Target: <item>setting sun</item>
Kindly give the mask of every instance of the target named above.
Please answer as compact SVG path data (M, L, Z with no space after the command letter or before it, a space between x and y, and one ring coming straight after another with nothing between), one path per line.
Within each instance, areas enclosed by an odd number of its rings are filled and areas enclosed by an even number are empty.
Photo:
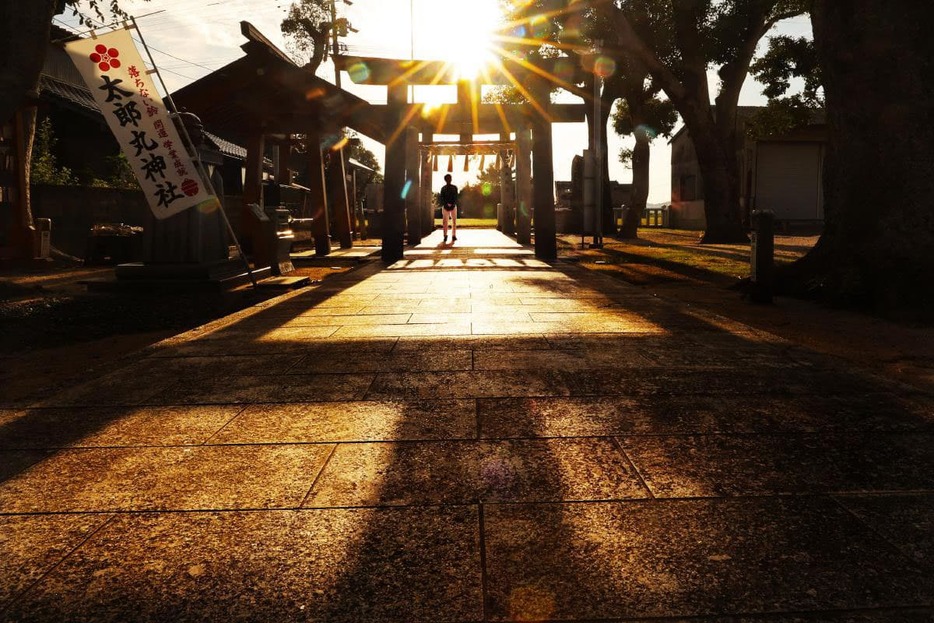
M494 40L494 34L501 24L503 17L497 0L476 0L472 2L433 2L433 19L422 23L417 35L431 49L433 57L451 62L454 66L459 76L463 78L474 78L496 58Z

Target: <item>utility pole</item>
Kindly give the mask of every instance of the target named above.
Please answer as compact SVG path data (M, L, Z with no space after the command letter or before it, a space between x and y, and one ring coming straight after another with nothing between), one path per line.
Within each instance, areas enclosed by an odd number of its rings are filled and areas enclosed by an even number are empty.
M603 204L603 157L602 132L600 126L602 114L602 97L601 93L602 79L598 66L603 40L597 40L594 61L594 125L595 190L595 233L592 248L603 248L602 214Z
M330 4L331 18L332 46L332 59L334 63L335 71L335 83L338 88L341 88L341 72L337 62L337 58L340 52L339 48L337 19L336 4L336 0L331 0Z

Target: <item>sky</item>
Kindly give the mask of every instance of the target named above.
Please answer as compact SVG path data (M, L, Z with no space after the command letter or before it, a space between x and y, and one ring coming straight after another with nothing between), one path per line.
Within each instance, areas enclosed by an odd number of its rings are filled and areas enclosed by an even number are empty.
M122 0L121 4L136 20L143 38L149 47L169 91L173 91L243 56L240 46L246 41L240 33L240 20L248 20L282 50L290 51L281 34L279 25L286 14L290 0ZM338 14L347 18L356 31L342 40L349 54L390 58L408 58L449 60L472 66L467 71L475 70L488 53L489 33L496 29L498 17L497 0L350 0L335 0ZM555 180L570 180L571 160L588 146L586 124L553 124ZM670 202L670 150L666 138L660 137L652 145L649 203ZM610 129L606 151L612 179L624 184L632 181L631 171L618 162L618 154L623 147L631 147L634 141L621 139ZM386 103L385 88L353 85L345 73L341 82L344 88L373 103ZM797 36L810 36L810 20L802 17L783 22L772 32ZM740 100L740 105L760 105L765 103L761 85L749 78L745 83ZM476 177L477 170L464 173L460 162L454 174L460 186ZM68 11L56 19L56 24L82 29ZM384 148L376 142L365 140L365 144L383 164ZM326 63L317 71L321 77L334 82L333 65ZM423 90L415 93L415 100L429 100L436 95ZM717 86L716 74L712 71L710 81L713 89Z

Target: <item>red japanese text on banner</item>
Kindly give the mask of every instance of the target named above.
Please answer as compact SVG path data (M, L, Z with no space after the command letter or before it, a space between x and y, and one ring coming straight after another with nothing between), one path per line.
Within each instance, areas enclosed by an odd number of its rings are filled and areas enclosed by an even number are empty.
M68 43L66 49L91 91L107 122L133 169L156 218L163 219L201 204L208 205L216 201L204 184L165 106L127 29L120 29L107 34Z

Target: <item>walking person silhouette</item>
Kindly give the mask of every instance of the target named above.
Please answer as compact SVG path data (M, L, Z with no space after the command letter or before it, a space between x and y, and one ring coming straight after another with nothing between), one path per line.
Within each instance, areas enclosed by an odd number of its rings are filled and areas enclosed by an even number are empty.
M456 222L458 198L458 188L452 184L452 177L449 173L444 176L446 184L441 188L440 195L442 210L443 228L444 236L443 243L447 243L449 219L451 223L452 243L457 240L456 233Z

